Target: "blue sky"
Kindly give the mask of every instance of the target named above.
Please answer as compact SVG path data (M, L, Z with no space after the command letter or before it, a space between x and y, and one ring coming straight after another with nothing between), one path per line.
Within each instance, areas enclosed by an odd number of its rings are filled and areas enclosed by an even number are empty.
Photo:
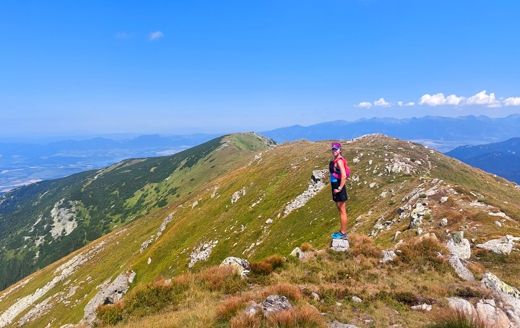
M496 116L520 113L520 42L519 1L440 1L346 0L294 1L290 0L158 1L38 1L2 0L0 6L0 136L35 136L116 133L164 133L219 132L267 129L296 124L308 124L339 119L350 120L376 116L403 117L432 115L455 116L470 114Z

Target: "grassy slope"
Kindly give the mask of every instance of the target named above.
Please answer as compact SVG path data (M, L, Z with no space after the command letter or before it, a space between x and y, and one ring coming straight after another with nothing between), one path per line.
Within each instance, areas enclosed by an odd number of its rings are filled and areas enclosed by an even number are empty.
M103 238L112 240L105 250L71 277L73 285L83 282L71 301L79 303L65 310L62 304L29 326L40 327L45 321L57 326L70 322L77 322L82 316L83 307L95 293L93 287L127 269L134 269L137 273L136 286L149 283L159 276L171 277L186 271L190 252L201 243L219 240L208 261L196 263L193 272L212 264L219 264L226 256L238 256L256 260L275 253L285 255L303 242L311 242L315 247L325 248L329 240L327 235L337 227L336 211L331 201L328 186L303 208L295 211L286 217L280 216L286 204L307 188L312 170L325 168L329 158L328 143L299 142L278 146L262 153L261 158L253 159L252 155L241 158L245 165L185 192L184 196L171 200L167 207L156 210L127 226L126 231L119 236L109 235ZM457 207L457 202L473 197L470 192L479 193L477 197L489 204L497 206L515 220L499 231L494 224L494 218L469 211L459 219L451 219L449 228L453 231L479 220L479 230L466 232L470 238L485 239L507 233L519 235L518 220L520 216L520 192L505 180L498 179L417 145L380 137L368 137L347 145L345 153L358 181L350 180L349 225L351 230L366 234L381 216L393 218L404 197L420 183L428 182L435 177L444 179L446 183L464 192L454 197L446 205ZM445 281L457 282L452 274L441 273L413 276L414 268L409 268L405 277L399 277L399 270L384 273L389 277L374 282L377 291L393 284L403 284L416 292L423 288L433 289ZM513 285L520 286L517 274L520 270L514 256L503 258L485 253L474 259ZM0 314L16 300L51 279L52 271L58 263L37 273L26 286L14 292L0 304ZM421 161L413 175L384 174L385 157L390 158L395 154ZM174 218L160 239L140 255L139 250L141 243L154 233L164 217L174 212ZM411 231L406 231L408 221L397 223L374 240L383 249L393 245L392 238L396 230L403 230L403 236L411 235ZM309 283L301 276L302 264L294 264L280 277L272 279L301 284ZM436 224L447 209L435 205L431 220L425 223L425 230L434 232L442 238L446 233ZM381 275L376 266L371 265L357 273L359 285L352 293L367 286L375 275ZM208 174L204 165L196 165L181 178L185 181ZM377 306L362 310L374 316L379 305L388 313L394 307L383 299ZM333 315L338 318L346 318L357 306L353 304ZM419 313L408 313L406 321L414 326L421 321ZM234 204L230 201L232 194L244 187L247 193ZM230 158L220 156L214 160L215 165L230 166ZM333 276L343 274L334 268L333 259L326 259ZM382 191L392 191L386 199L379 196ZM427 279L426 286L421 287L420 279ZM329 277L338 283L342 283L341 278ZM269 218L274 221L270 226L264 222ZM55 291L67 289L60 284ZM88 275L92 276L92 281L85 282ZM443 293L432 291L432 297ZM359 158L359 163L353 163L352 158ZM510 269L506 270L501 264L508 264ZM192 208L194 201L198 201L198 205ZM376 187L370 188L372 182L376 183ZM312 269L320 271L319 266Z

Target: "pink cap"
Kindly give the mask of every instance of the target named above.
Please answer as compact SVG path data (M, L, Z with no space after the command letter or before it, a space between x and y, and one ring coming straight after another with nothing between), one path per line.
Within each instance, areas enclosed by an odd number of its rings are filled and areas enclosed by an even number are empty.
M336 142L332 142L334 143L331 143L331 148L334 149L341 149L341 144Z

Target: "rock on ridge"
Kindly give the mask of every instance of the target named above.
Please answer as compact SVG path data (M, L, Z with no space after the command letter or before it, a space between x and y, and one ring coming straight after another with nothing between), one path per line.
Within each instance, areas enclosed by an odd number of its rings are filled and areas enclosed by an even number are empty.
M224 259L220 266L232 266L241 277L245 277L250 271L250 264L247 260L236 257L226 257L228 258Z
M513 248L515 242L519 241L520 238L507 235L501 238L490 240L482 244L477 244L476 247L488 250L498 254L502 254L506 255L510 254Z
M213 248L217 245L218 241L219 240L213 240L206 243L203 243L196 247L190 255L190 261L188 265L189 268L192 268L196 263L200 261L204 261L208 259L211 253Z
M130 271L128 272L122 273L115 278L112 282L108 281L102 284L98 292L86 305L84 311L84 321L88 324L93 324L96 318L96 310L100 305L107 304L114 304L120 300L128 290L136 275L135 271Z
M312 174L310 182L307 189L303 193L299 195L292 201L287 204L284 210L283 216L285 217L289 215L293 211L304 206L308 201L314 197L326 186L324 182L327 170L314 170Z

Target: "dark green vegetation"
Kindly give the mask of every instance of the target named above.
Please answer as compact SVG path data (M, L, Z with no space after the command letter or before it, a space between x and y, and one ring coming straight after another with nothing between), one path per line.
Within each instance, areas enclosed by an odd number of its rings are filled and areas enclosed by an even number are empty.
M266 148L270 142L251 135L239 135L232 137L221 137L171 156L152 158L126 160L104 169L80 173L61 179L46 181L20 188L0 196L0 264L0 290L28 274L53 262L110 231L115 227L147 214L154 208L166 206L170 200L186 196L195 188L211 178L240 163L240 157L245 153ZM230 144L230 150L220 146L224 144ZM68 225L67 229L58 227Z

